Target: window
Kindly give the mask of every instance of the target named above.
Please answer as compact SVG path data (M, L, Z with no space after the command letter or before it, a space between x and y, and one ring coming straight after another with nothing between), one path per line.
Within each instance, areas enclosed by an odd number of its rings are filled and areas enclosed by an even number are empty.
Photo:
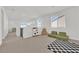
M26 26L26 24L21 24L21 28L25 28Z
M54 16L52 17L51 18L51 25L53 28L57 28L57 20L55 20L59 17L58 16Z
M43 18L40 17L36 19L37 26L39 29L42 25L42 22Z
M59 18L58 21L58 27L66 28L65 27L65 16L63 16Z
M62 16L52 16L51 19L51 27L54 28L60 28L60 27L64 28L65 26L65 16L64 15Z
M37 26L38 28L41 27L41 20L37 20Z

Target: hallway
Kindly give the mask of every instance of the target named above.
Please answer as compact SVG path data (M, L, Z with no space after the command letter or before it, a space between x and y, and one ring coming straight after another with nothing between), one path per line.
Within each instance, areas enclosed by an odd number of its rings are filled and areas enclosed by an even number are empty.
M51 38L50 38L46 36L42 36L34 37L23 39L19 37L16 37L15 33L9 33L7 37L5 37L7 38L3 40L3 43L1 47L0 48L0 52L2 52L7 53L5 52L10 53L18 53L16 52L21 53L45 53L49 52L47 48L47 44L50 43L50 42L56 40Z

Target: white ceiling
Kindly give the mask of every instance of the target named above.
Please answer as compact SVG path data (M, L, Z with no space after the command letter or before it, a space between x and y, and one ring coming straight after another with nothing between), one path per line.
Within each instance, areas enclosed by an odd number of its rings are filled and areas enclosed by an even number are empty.
M48 14L57 12L70 7L66 6L6 6L4 7L7 13L9 20L18 20L27 19L27 20L39 17L40 16L42 16Z

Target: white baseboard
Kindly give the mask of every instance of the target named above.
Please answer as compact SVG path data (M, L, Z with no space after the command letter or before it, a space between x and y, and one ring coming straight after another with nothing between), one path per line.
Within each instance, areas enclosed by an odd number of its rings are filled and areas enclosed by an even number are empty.
M69 37L70 39L75 40L79 40L79 38L78 37L70 36Z
M73 43L75 43L79 45L79 39L77 38L70 38L70 40L69 41Z

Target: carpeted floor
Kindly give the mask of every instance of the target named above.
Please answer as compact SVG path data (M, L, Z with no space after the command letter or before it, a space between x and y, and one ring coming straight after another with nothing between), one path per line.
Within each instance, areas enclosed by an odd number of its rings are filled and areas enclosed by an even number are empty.
M16 37L15 33L9 33L7 37L5 37L7 38L3 40L3 44L2 45L0 48L0 53L49 53L50 52L47 48L47 46L50 42L55 40L55 39L47 37L48 36L40 36L28 38L22 40L20 37Z

